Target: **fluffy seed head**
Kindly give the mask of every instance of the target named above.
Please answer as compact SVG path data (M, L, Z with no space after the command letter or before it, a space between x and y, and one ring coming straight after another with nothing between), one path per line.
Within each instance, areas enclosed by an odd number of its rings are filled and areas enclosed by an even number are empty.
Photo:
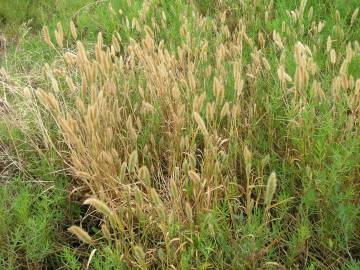
M135 258L141 269L146 269L145 253L142 248L143 247L137 246L136 245L133 249Z
M45 42L49 47L54 48L54 46L52 42L51 41L49 31L47 26L44 26L42 30L43 38Z
M355 22L357 18L359 12L359 8L357 8L353 13L351 19L351 24L352 26Z
M275 172L272 172L268 180L267 187L266 185L265 200L265 204L268 208L270 205L276 190L277 184L277 180Z
M78 238L79 239L85 243L90 244L94 243L93 242L93 241L89 234L80 227L78 226L71 226L68 230L69 232L77 236Z
M201 179L199 175L199 173L198 175L195 171L191 170L188 172L188 173L191 180L195 183L200 183Z
M104 215L107 216L111 214L111 211L109 207L103 202L95 198L89 198L85 200L83 204L87 204L92 206Z
M77 40L77 30L75 25L73 21L71 19L70 24L70 29L71 35L74 40Z
M243 152L244 159L245 163L245 167L247 176L249 176L251 171L252 161L252 154L248 148L249 147L245 146Z
M327 41L327 48L326 46L327 50L326 48L327 52L331 52L330 51L332 47L332 40L330 36L328 36Z
M200 115L196 112L194 112L194 118L197 124L199 129L200 129L204 136L208 136L208 132L204 122Z

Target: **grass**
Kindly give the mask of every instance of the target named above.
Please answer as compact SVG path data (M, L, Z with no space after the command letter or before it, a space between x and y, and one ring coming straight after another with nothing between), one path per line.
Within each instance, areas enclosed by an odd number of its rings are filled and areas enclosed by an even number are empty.
M11 177L22 176L3 185L3 219L17 225L1 224L6 236L0 252L4 268L119 269L359 269L360 226L359 190L360 162L359 119L360 79L357 67L360 59L358 1L269 1L182 1L58 1L56 8L43 0L38 2L6 1L0 8L0 16L8 42L6 58L1 60L7 75L2 75L0 88L11 110L2 112L0 139L18 165ZM20 14L15 12L16 8L25 5ZM24 253L26 259L19 262L18 257ZM20 25L22 29L17 33L13 28Z
M15 177L8 183L2 185L0 190L1 196L1 207L0 211L1 221L0 227L1 235L0 242L1 240L0 263L2 269L17 269L21 265L26 266L31 269L40 269L45 266L50 267L54 261L51 257L58 252L58 247L59 239L56 233L61 233L61 228L58 228L64 220L64 214L61 209L64 204L64 192L56 190L46 191L44 187L36 187L30 182L25 181L19 177Z

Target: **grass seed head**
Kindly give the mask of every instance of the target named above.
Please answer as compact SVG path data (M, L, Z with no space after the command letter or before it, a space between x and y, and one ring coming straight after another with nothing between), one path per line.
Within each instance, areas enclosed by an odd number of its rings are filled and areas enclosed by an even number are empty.
M356 8L352 15L351 20L351 24L352 26L355 22L357 18L359 12L359 8Z
M331 36L328 36L327 41L327 45L326 47L327 49L326 48L327 52L331 52L330 51L332 47L332 41Z
M277 184L277 178L275 172L272 172L268 180L266 188L265 197L265 203L266 207L268 207L270 206L274 196L276 190Z
M139 170L139 177L144 183L147 187L151 187L151 176L149 170L146 166L142 166Z
M43 38L45 42L50 48L54 48L54 46L52 42L51 41L49 31L47 26L44 26L42 30L42 32Z
M145 257L146 255L142 248L143 247L138 246L134 246L133 250L134 254L135 257L138 264L140 268L140 269L144 270L147 269L146 264Z
M87 204L92 206L100 212L105 216L109 216L112 213L109 207L103 202L95 198L89 198L85 200L83 204Z
M68 230L69 232L75 235L82 241L87 244L92 244L93 242L93 240L88 233L81 228L82 227L76 226L71 226Z
M70 24L70 31L71 35L74 40L77 40L77 30L75 25L73 21L71 19Z
M198 127L201 131L206 138L208 136L208 132L204 122L200 115L196 112L194 112L194 118L198 126Z
M244 159L245 163L246 173L249 178L249 176L251 171L252 163L252 154L248 148L249 147L245 146L243 152Z

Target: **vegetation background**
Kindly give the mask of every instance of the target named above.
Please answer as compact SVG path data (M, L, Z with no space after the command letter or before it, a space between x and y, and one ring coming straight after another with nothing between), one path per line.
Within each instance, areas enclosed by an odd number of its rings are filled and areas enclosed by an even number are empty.
M217 0L0 0L0 171L0 269L354 269L360 269L360 40L359 0Z

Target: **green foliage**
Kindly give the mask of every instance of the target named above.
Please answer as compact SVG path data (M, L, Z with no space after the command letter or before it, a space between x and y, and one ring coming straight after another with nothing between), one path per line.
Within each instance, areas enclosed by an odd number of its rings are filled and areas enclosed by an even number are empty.
M17 0L13 1L5 0L1 2L0 9L0 23L9 27L17 27L23 23L29 22L32 27L40 28L45 18L47 11L48 13L51 9L50 1L42 0L29 1L25 0Z
M0 243L1 247L0 252L0 264L3 269L16 269L20 266L31 265L39 267L44 264L49 257L56 252L57 246L59 242L58 230L59 222L64 219L64 214L63 210L64 202L64 192L50 186L46 192L44 187L35 183L27 182L17 176L7 183L3 183L0 187Z

